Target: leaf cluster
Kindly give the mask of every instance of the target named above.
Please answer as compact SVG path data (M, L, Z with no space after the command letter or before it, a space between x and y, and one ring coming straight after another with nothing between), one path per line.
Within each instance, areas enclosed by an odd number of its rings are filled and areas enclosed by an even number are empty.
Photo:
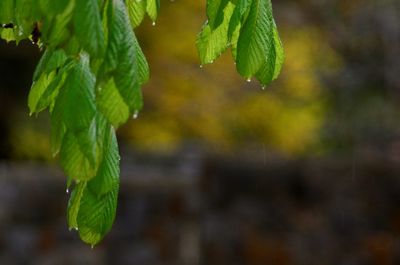
M61 164L68 177L68 189L72 190L68 206L67 218L70 229L76 229L84 242L93 245L97 244L111 228L115 217L119 185L119 163L120 159L115 130L132 116L136 116L143 106L141 87L149 78L149 67L137 40L133 29L139 25L147 14L154 23L158 15L160 6L160 0L0 0L0 37L5 40L19 42L24 39L29 39L45 51L33 75L33 82L27 102L32 115L47 109L50 113L51 121L51 143L53 155L59 155ZM199 36L197 44L202 63L211 63L218 55L230 46L240 74L247 78L255 76L265 85L278 76L283 60L283 51L272 15L271 0L207 0L207 15L209 19Z
M272 7L271 0L207 0L207 11L206 9L208 19L198 37L197 42L197 46L202 64L212 63L217 58L228 48L231 48L233 58L238 72L249 81L255 76L263 85L267 85L279 75L284 59L284 53L272 12Z

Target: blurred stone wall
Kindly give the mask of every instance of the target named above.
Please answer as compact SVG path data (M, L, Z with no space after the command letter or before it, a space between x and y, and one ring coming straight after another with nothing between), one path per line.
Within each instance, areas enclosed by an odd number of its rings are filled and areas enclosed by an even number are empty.
M64 264L217 265L326 265L349 264L360 265L383 264L400 264L400 193L399 164L384 155L356 154L348 159L320 158L297 160L279 159L275 156L259 158L258 154L227 157L201 154L191 151L168 156L124 154L121 189L117 218L113 229L101 244L93 249L79 241L75 231L68 231L65 221L65 209L68 197L65 191L65 179L57 168L38 164L12 163L2 163L0 169L0 264Z

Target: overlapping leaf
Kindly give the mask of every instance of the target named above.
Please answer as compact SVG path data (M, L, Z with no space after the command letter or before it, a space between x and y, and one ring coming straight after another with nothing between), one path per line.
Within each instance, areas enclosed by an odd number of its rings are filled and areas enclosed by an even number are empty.
M107 16L109 36L107 50L103 64L101 68L101 73L107 79L100 82L98 93L98 104L100 109L106 118L116 127L127 121L132 113L140 110L142 106L142 95L140 90L140 86L147 81L149 72L147 63L135 37L130 24L126 8L122 1L114 1L110 3Z

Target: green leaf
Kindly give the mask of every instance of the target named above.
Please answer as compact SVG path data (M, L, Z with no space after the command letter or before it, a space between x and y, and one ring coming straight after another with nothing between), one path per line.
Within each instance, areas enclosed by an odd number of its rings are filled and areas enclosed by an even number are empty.
M48 44L48 48L55 49L63 47L68 45L71 41L77 39L72 33L70 28L70 24L73 16L73 12L75 7L75 0L70 0L67 4L64 9L60 11L60 7L54 9L55 14L51 16L47 16L44 20L42 28L42 36L43 42ZM65 5L65 3L58 3L61 5ZM62 0L62 2L66 0Z
M77 196L73 194L70 201L80 203L71 203L71 205L77 207L70 207L71 211L72 221L70 225L75 225L79 230L79 234L82 240L87 243L93 245L97 244L111 228L115 218L117 203L117 198L119 187L119 158L118 147L114 129L110 125L106 125L105 132L103 136L103 158L97 174L93 179L88 182L83 192L81 197L78 201ZM77 194L80 194L79 189Z
M61 150L61 162L67 174L76 179L83 180L87 180L91 178L95 175L98 165L98 154L96 138L96 110L94 89L95 85L95 80L85 59L82 59L72 66L62 88L55 104L56 111L62 110L61 117L58 117L58 123L64 124L67 132L62 141Z
M76 0L56 0L58 1L50 0L38 0L42 13L48 17L53 17L59 14L64 12L64 10L66 10L68 5L72 3L73 6L75 1Z
M275 22L274 23L274 34L275 52L276 58L275 67L274 71L273 80L277 78L279 75L281 71L285 58L285 56L283 46L281 41L279 35Z
M91 72L90 68L82 60L72 66L60 95L62 102L59 103L63 105L63 119L68 129L72 130L74 132L79 132L83 130L87 130L91 125L92 122L96 115L95 94L95 78Z
M135 28L140 25L144 18L146 13L146 5L147 7L146 0L137 1L139 0L127 0L126 3L130 20L133 28L134 27Z
M146 0L146 10L151 20L154 22L157 18L159 11L160 5L160 1L158 0Z
M43 54L36 68L33 76L33 80L34 82L38 80L41 76L43 74L48 74L64 65L67 60L67 56L63 50L56 50L54 51L50 49L46 49L46 50Z
M68 203L67 215L67 219L68 225L70 229L78 229L78 215L82 198L84 190L85 190L87 182L83 181L76 185L71 194L71 196Z
M83 48L93 56L100 56L103 54L105 47L105 43L104 32L103 32L99 5L97 0L76 0L74 12L73 17L73 21L75 33L77 37L82 44Z
M114 190L119 187L119 174L120 176L119 164L120 158L118 149L118 145L114 129L108 123L104 129L104 134L102 140L103 153L103 157L98 170L96 177L92 179L89 183L89 187L93 190L93 192L99 196L103 195Z
M84 144L78 141L78 137L72 132L66 131L62 139L62 144L60 150L60 161L62 166L67 175L71 176L73 179L81 181L86 181L92 178L96 175L96 166L93 162L93 158L90 154L88 157L88 150L84 150L87 148L93 149L93 147L96 147L96 140L90 143ZM95 138L95 132L92 128L91 134L92 133L93 138Z
M237 69L240 74L246 78L250 78L256 75L263 84L267 84L272 80L274 72L276 59L275 57L274 24L272 18L272 9L270 0L253 0L248 16L241 30L237 46Z
M59 103L60 99L58 97L54 106L54 107L51 111L50 120L51 118L51 130L50 139L51 145L52 155L55 156L60 152L64 137L67 131L65 124L63 121L63 111L62 104Z
M130 113L137 111L142 108L142 95L140 90L140 86L148 77L148 65L140 48L130 24L129 19L125 5L121 0L111 1L108 14L109 30L109 37L107 51L101 73L110 73L113 75L115 84L121 96L129 107Z
M41 98L50 84L53 80L56 74L55 70L49 74L42 74L40 78L35 82L32 85L28 98L28 105L30 110L30 114L32 114L36 112L40 112L44 108L38 108L38 104Z
M226 50L229 44L228 37L228 33L229 23L235 7L232 3L229 2L223 11L224 16L222 21L217 28L213 29L210 24L206 24L199 35L197 41L197 47L199 52L200 60L202 64L211 63L217 58Z
M1 0L0 3L0 24L3 24L12 23L15 21L14 14L14 0Z
M231 44L232 55L235 61L236 61L237 55L237 44L240 34L241 27L242 25L245 21L250 10L251 2L248 0L238 0L234 11L231 18L228 31L228 38Z
M111 228L114 221L117 207L118 187L114 187L111 191L99 196L95 191L89 182L87 187L84 192L78 214L78 225L80 238L85 242L92 245L92 246L98 243Z
M114 127L117 128L122 124L128 120L130 116L130 110L129 105L124 99L119 92L114 82L113 77L106 82L103 82L99 87L97 95L97 104L101 112Z
M228 3L233 4L228 0L208 0L207 2L206 11L208 19L208 24L212 30L216 29L224 20L226 16L224 11L225 10Z

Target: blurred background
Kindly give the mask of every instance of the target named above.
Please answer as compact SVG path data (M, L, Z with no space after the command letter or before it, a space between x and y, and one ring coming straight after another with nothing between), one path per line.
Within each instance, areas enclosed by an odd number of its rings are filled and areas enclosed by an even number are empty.
M65 218L68 196L65 192L65 178L55 158L50 157L48 113L29 118L26 101L34 68L40 57L38 49L29 43L13 44L0 43L0 264L107 264L164 265L345 265L400 264L400 2L396 0L287 0L273 1L275 15L286 53L286 61L280 78L264 90L256 80L248 83L236 73L229 51L213 64L200 68L195 45L196 35L205 20L205 1L191 0L161 1L161 14L155 26L147 19L136 32L151 66L151 81L143 88L145 106L138 119L132 120L118 131L122 158L121 190L116 221L111 232L100 245L92 249L80 242L76 233L68 231Z

